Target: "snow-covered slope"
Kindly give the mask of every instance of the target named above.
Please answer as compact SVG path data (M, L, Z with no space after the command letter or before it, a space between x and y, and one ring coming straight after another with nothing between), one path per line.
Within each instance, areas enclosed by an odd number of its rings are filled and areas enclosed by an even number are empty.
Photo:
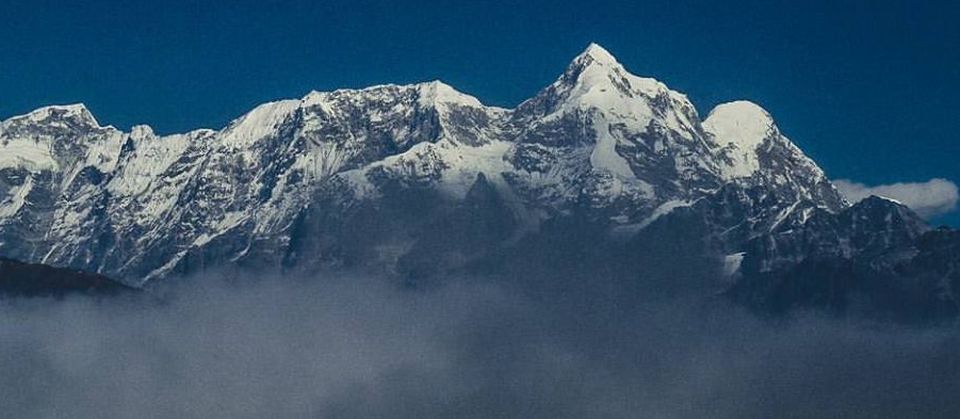
M838 210L847 205L821 169L779 130L770 114L756 104L744 100L720 105L713 109L703 123L704 130L722 147L721 154L720 173L723 179L771 186L782 192L792 194L791 200L805 200L820 204L834 211Z
M507 245L550 219L577 214L617 232L637 233L658 217L715 195L728 186L762 189L777 198L775 208L750 212L767 228L800 207L837 211L846 206L823 172L779 131L766 111L744 101L718 106L704 122L688 99L657 80L631 75L607 50L592 44L549 86L514 109L493 108L440 82L311 93L302 98L263 104L218 131L204 130L159 137L147 126L136 126L128 133L100 125L83 105L44 108L0 124L0 255L103 273L133 283L229 263L261 267L289 267L317 259L337 266L362 253L389 266L416 249L435 248L425 244L431 217L441 216L458 231L473 231L462 214L509 214L512 233L495 235ZM494 244L487 236L470 243ZM376 223L377 232L357 231Z

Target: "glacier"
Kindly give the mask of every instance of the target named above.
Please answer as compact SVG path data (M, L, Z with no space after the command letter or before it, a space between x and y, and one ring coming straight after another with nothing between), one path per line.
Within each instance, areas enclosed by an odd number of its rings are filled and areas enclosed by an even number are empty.
M665 214L735 190L761 190L765 200L724 230L736 231L738 244L785 223L801 223L814 208L836 213L849 206L816 163L779 131L768 112L753 103L740 101L718 106L703 120L687 97L654 79L635 76L599 45L591 44L552 84L511 110L490 106L439 81L309 93L302 98L262 104L221 129L160 136L144 124L125 132L99 123L84 105L49 106L0 122L0 254L11 258L101 273L138 286L157 279L226 264L294 268L302 265L340 267L361 256L389 271L425 237L419 229L440 213L429 207L408 218L392 216L390 206L407 205L421 193L437 206L453 209L472 205L469 191L489 187L512 229L487 245L506 247L555 218L582 213L614 235L636 235ZM370 218L411 225L386 229L396 234L366 243L344 233Z

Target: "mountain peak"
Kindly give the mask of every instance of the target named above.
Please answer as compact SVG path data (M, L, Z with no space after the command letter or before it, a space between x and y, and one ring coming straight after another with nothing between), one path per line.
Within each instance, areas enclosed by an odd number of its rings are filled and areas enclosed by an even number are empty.
M339 94L352 96L361 95L373 95L394 94L399 91L413 92L417 94L418 104L425 107L430 107L453 104L462 106L479 108L484 106L477 98L459 91L453 87L439 80L402 85L394 84L385 84L372 86L360 89L341 89L331 92L313 90L300 100L306 107L320 104L327 106L331 97Z
M151 126L143 124L139 124L141 125L136 125L131 128L130 136L137 139L141 139L155 136L155 132Z
M753 151L770 135L771 131L776 129L772 116L760 106L752 102L746 101L736 101L718 105L711 111L703 123L705 129L715 135L718 140L732 142L745 151Z
M854 207L881 207L908 208L905 204L898 200L888 197L880 195L871 195L855 204Z
M55 105L49 106L39 109L42 110L56 110L68 112L78 113L82 113L86 112L89 113L88 109L84 103L73 103L75 104L59 105Z
M16 121L43 122L49 120L69 120L93 127L99 127L99 124L93 115L84 104L80 103L65 105L54 105L39 108L26 114L10 118L7 122Z
M750 128L761 128L766 129L773 124L773 118L766 110L756 103L744 100L730 102L719 104L709 113L707 119L722 119L736 122L739 125Z
M582 53L575 57L564 73L563 78L572 81L580 79L586 75L594 73L599 74L622 73L627 73L624 68L611 53L596 43L591 43Z
M631 73L606 49L595 43L591 43L585 50L572 61L563 74L554 84L555 87L566 86L582 92L587 92L594 88L600 93L606 93L632 98L639 94L651 98L670 92L669 88L664 84L653 78L641 77Z
M309 234L299 231L300 214L315 203L343 205L343 209L387 205L406 187L422 189L444 202L468 196L476 203L498 199L533 232L540 223L583 209L599 224L632 229L661 212L703 198L731 179L739 187L762 186L778 194L769 212L758 212L757 218L793 213L785 208L802 199L834 209L833 191L820 170L778 135L772 135L771 148L746 150L734 146L718 150L688 98L653 79L634 76L600 45L590 44L561 77L513 110L490 108L439 80L405 85L388 84L362 88L309 93L302 98L261 104L221 129L157 137L144 125L127 132L90 126L96 122L84 105L47 107L33 112L28 119L1 126L0 164L35 172L36 190L64 205L62 217L52 205L32 205L24 198L35 185L14 177L4 182L18 188L0 191L0 200L15 203L0 209L0 242L21 244L12 255L28 259L37 253L50 263L88 268L138 282L192 269L193 259L209 252L234 259L287 257L283 252L302 252L285 244ZM746 101L720 106L711 117L743 129L744 121L769 120L768 113ZM259 256L228 246L232 244L262 239L270 241ZM110 256L125 248L133 248L130 262ZM145 235L117 236L114 231L145 231ZM735 135L716 139L737 145L741 139ZM751 207L762 204L751 196L740 201ZM78 144L58 144L59 139L83 140ZM102 244L100 237L116 237L120 241ZM330 216L355 219L350 211ZM23 176L24 170L8 172L8 176ZM35 219L47 223L32 228ZM66 176L47 176L45 170Z
M832 187L821 169L781 132L768 112L758 105L748 101L736 101L716 106L702 123L703 130L712 136L715 141L721 148L722 157L726 160L721 166L721 174L726 179L741 179L750 178L758 174L769 179L772 184L782 186L799 187L794 191L803 196L814 197L820 202L829 202L832 209L839 209L845 206L837 191Z
M440 103L449 104L453 104L470 107L483 107L482 103L474 97L456 90L455 88L439 80L435 80L429 82L417 84L421 97L421 104L425 106L435 105Z
M575 60L575 63L589 58L591 60L595 63L602 65L619 65L619 63L615 57L604 48L598 44L594 43L590 43L587 47Z
M873 233L895 231L900 231L914 238L930 229L927 223L911 209L899 201L890 198L877 195L872 195L857 203L848 209L849 216L854 227L864 228Z

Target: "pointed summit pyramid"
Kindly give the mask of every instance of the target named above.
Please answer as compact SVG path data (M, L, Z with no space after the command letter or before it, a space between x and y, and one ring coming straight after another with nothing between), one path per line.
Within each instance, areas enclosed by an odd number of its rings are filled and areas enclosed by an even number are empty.
M636 208L647 202L688 199L696 191L715 188L718 169L711 157L711 147L700 134L699 118L694 107L685 96L672 90L658 80L634 76L607 50L596 44L591 44L574 59L561 76L532 99L520 105L514 113L515 123L522 128L518 142L563 147L578 147L584 160L570 162L570 171L588 171L596 174L596 190L612 190L615 196L629 196Z
M611 88L626 96L633 96L639 94L654 97L669 90L666 85L652 78L639 77L630 73L608 50L595 43L591 43L587 48L572 61L558 81L570 84L578 84L584 88L588 88L599 85L604 89Z
M582 70L592 65L613 69L615 68L622 69L623 67L611 53L601 46L595 43L591 43L584 51L575 58L568 68L568 71L572 69L577 69Z
M669 113L667 109L651 110L651 108L673 106L680 109L682 124L689 124L695 117L696 112L684 95L671 90L664 84L653 78L640 77L630 73L609 51L596 43L592 43L581 53L575 57L556 81L542 90L539 94L518 107L518 114L538 113L543 116L563 110L587 109L592 108L621 115L644 122L657 113Z
M767 112L745 102L719 107L705 124L685 96L654 79L636 76L607 49L592 43L580 52L553 82L515 109L494 108L439 81L405 85L386 84L360 89L338 89L260 105L218 131L204 130L159 137L144 125L126 133L107 127L98 128L92 114L82 105L43 108L0 125L0 169L0 212L0 241L8 255L23 259L98 271L138 284L211 263L316 264L307 255L328 254L331 264L364 258L381 250L328 250L354 239L334 232L356 230L350 222L370 215L403 223L388 230L416 234L424 212L395 217L375 212L382 208L407 208L409 194L429 213L449 204L469 209L460 230L481 238L503 225L475 224L476 219L515 220L520 230L532 232L554 217L583 213L598 224L628 231L645 228L653 218L711 196L728 184L769 194L761 196L738 194L736 205L757 217L744 230L804 215L790 208L842 208L842 202L820 169L775 130ZM300 226L300 220L329 220L332 225ZM743 223L741 218L719 230ZM314 241L291 244L304 237ZM497 244L482 238L484 246Z

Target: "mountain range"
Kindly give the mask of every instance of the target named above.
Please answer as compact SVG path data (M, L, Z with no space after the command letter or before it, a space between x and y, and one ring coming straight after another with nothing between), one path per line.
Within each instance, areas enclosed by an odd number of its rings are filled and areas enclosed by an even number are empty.
M126 132L100 124L84 105L50 106L0 122L0 256L97 273L138 288L171 277L224 268L294 272L345 269L374 270L418 284L453 273L487 273L542 278L568 275L584 285L604 275L631 289L655 278L676 285L694 276L746 306L773 314L805 307L862 312L920 320L952 318L959 312L954 288L960 287L960 233L947 229L932 229L908 208L893 200L873 197L851 206L819 167L780 131L770 114L755 103L741 101L718 105L703 118L686 96L653 79L632 75L604 48L592 44L553 83L511 110L490 106L439 81L322 92L259 106L220 129L161 136L143 124Z

